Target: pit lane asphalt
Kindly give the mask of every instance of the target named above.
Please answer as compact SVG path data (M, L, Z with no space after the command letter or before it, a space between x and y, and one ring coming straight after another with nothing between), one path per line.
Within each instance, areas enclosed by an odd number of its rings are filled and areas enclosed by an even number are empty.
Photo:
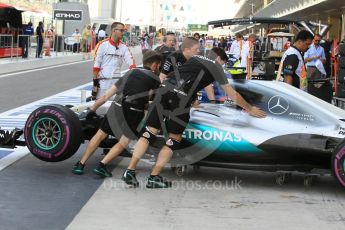
M189 167L188 174L182 179L177 177L167 168L162 175L174 180L173 189L152 191L143 187L151 166L142 162L138 168L138 177L142 186L137 189L129 188L121 182L121 174L128 164L128 158L119 158L110 164L110 168L114 169L112 178L103 181L90 172L101 158L99 150L88 162L85 176L72 175L71 169L76 160L80 158L86 145L83 145L73 157L63 162L51 163L40 161L31 155L27 156L0 172L0 229L66 229L146 229L339 229L343 229L345 222L345 190L339 187L331 177L320 177L319 181L311 188L303 188L303 178L295 175L290 182L282 186L275 185L275 173L206 168L202 168L198 174L193 173ZM90 81L91 62L43 71L28 73L19 76L0 78L1 106L7 107L3 111L37 100ZM9 94L4 96L5 91Z
M103 181L96 177L79 177L72 174L71 169L77 158L80 158L85 146L82 146L79 150L75 157L65 162L53 164L41 161L29 155L16 162L12 165L0 172L0 229L63 229L71 222L73 218L102 183ZM34 71L25 71L7 75L7 74L0 78L0 113L1 113L56 94L61 92L90 82L92 78L92 60L86 60L81 62L59 65L54 68L51 67L47 68L43 67ZM90 165L97 165L99 158L90 159ZM135 55L136 63L141 64L140 55ZM121 69L126 70L125 66Z
M32 102L61 92L89 82L92 80L92 60L70 65L64 65L60 67L46 69L30 72L26 72L8 76L6 77L0 78L0 113Z

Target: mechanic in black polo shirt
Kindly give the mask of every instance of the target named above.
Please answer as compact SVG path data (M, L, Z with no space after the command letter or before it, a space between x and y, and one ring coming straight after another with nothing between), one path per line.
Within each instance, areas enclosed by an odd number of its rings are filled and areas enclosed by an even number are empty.
M161 72L159 78L160 76L161 81L163 81L169 73L173 72L175 68L181 66L194 55L198 54L199 52L199 48L200 46L198 40L192 37L188 37L183 40L183 41L181 45L181 51L176 51L170 54L166 59L162 67ZM175 63L177 65L174 67Z
M296 37L293 45L289 47L284 54L281 60L279 70L277 76L278 80L282 80L286 83L295 86L295 87L305 91L307 90L307 74L304 62L303 54L309 47L312 43L313 35L308 31L303 30L298 33Z
M169 138L160 152L158 156L157 161L148 179L146 188L166 188L171 186L171 182L166 181L159 175L163 168L170 160L174 150L178 150L182 138L182 134L190 118L190 110L192 102L198 91L216 81L220 84L223 89L234 102L245 110L251 115L257 117L263 117L267 114L260 109L247 103L229 84L221 65L223 63L218 55L210 51L209 58L197 55L192 57L183 65L179 67L178 72L173 72L169 74L156 94L153 102L148 112L146 127L142 130L141 135L135 147L130 164L124 173L122 179L128 184L137 184L134 171L139 160L146 151L149 145L155 142L156 135L161 127L164 117L167 130L169 134Z
M155 51L163 55L163 62L161 67L162 67L166 59L172 52L176 51L175 46L175 34L172 32L167 32L163 39L163 44L155 49Z
M95 173L103 177L110 177L113 175L106 169L106 164L108 163L122 152L128 144L130 139L136 139L138 134L137 129L144 116L144 110L148 103L150 95L158 88L160 84L160 80L158 76L160 66L162 59L162 55L154 51L147 51L143 56L143 61L144 69L137 69L129 70L126 75L117 82L111 88L106 91L105 95L98 99L92 107L87 109L80 118L84 116L87 119L95 115L95 111L111 97L116 93L117 95L112 105L109 109L107 114L104 118L98 131L90 141L80 161L76 163L72 170L73 174L83 174L85 163L98 147L102 141L110 135L114 136L118 139L118 143L113 147L99 164L99 166L92 171ZM112 117L110 119L109 114L110 110L112 110L112 114L116 114L116 119ZM112 125L115 125L117 133L113 133ZM115 121L117 124L109 124L110 121Z

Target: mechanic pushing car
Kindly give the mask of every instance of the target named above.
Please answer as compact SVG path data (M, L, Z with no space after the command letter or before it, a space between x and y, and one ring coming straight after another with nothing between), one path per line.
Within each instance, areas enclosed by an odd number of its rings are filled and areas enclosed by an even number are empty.
M107 89L109 89L121 76L121 67L124 62L128 63L129 69L135 68L136 67L134 59L128 47L121 42L122 37L125 30L124 24L120 22L114 22L111 26L111 37L102 41L98 43L95 49L95 53L93 71L93 80L92 99L97 99L105 93Z
M168 74L174 71L174 66L178 67L182 65L194 55L198 54L199 52L200 45L198 40L192 37L188 37L183 40L183 41L181 45L181 51L177 51L170 54L166 59L162 67L161 72L159 76L162 82L165 79Z
M308 31L302 30L297 34L293 45L289 47L284 54L281 60L277 76L277 80L284 81L284 82L302 90L307 91L307 83L308 85L307 75L303 55L304 52L307 51L313 40L313 34Z
M169 134L169 138L159 153L156 163L148 179L146 188L166 188L171 187L171 182L165 180L159 175L163 168L170 160L174 151L179 149L182 139L182 134L190 118L190 109L198 91L216 81L219 83L230 98L251 115L257 117L265 117L266 113L260 109L247 103L229 84L221 65L225 63L216 53L210 52L208 58L202 56L196 55L191 58L176 71L169 74L155 95L154 101L149 109L146 125L141 132L141 136L136 145L129 165L122 178L127 184L134 185L138 184L135 174L135 169L137 164L150 145L152 145L155 141L158 130L162 128L163 118L167 126L167 130Z
M162 55L154 51L146 51L143 56L143 63L144 69L135 69L131 70L105 93L105 95L98 99L92 107L87 109L84 114L80 114L86 118L90 118L95 115L95 111L111 97L117 92L117 95L109 110L113 110L116 115L116 126L122 128L115 130L120 132L114 133L110 126L114 124L109 124L109 120L113 121L112 116L110 119L109 115L105 115L100 127L98 131L90 141L80 161L76 163L72 170L73 173L78 174L83 174L85 163L95 151L103 140L109 136L107 135L115 135L117 137L118 141L100 163L98 167L93 170L93 172L103 177L110 177L113 175L106 169L106 164L121 153L125 149L128 144L130 139L137 139L137 128L144 116L144 110L148 103L149 97L160 84L160 80L158 74L162 59Z

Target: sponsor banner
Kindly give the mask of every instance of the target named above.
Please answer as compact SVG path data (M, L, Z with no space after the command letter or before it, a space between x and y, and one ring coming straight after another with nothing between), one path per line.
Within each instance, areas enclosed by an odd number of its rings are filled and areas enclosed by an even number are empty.
M80 10L54 10L53 13L53 19L60 20L67 20L78 21L82 21L82 11Z

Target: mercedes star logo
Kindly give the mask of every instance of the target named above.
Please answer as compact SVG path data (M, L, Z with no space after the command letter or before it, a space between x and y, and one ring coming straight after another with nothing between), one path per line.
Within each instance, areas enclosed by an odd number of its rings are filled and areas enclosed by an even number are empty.
M289 102L284 98L280 96L276 95L276 96L271 97L269 101L268 102L268 109L272 114L279 115L283 114L288 110L289 106Z

